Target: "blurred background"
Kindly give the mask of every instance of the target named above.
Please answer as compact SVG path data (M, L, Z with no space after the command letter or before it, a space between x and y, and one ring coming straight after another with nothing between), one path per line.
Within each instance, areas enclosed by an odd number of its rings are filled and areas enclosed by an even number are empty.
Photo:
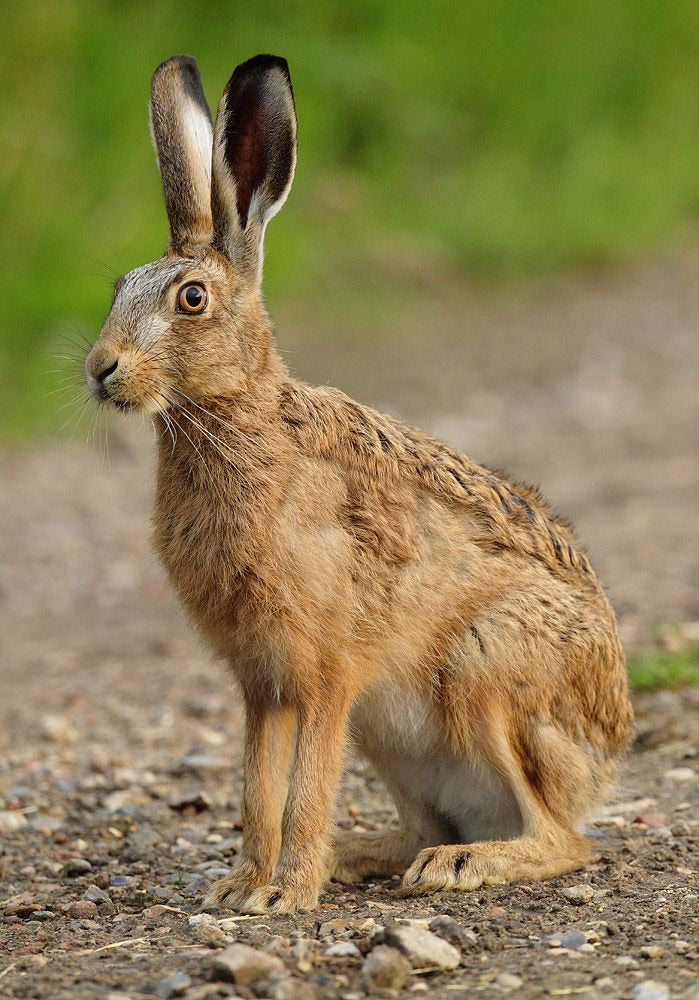
M696 678L699 607L698 455L699 193L699 6L692 0L638 3L633 0L500 0L391 4L385 0L269 2L11 2L5 3L0 38L0 209L6 295L0 315L0 439L3 587L0 610L15 644L6 669L19 680L40 664L43 678L131 657L207 663L181 621L161 572L147 553L152 440L137 420L95 413L82 388L81 360L102 323L116 276L162 253L168 232L147 120L150 73L161 60L178 51L195 55L213 108L235 64L260 51L284 54L290 62L300 124L297 178L288 204L268 230L265 289L281 348L294 372L420 423L482 461L534 482L573 520L610 590L639 685Z

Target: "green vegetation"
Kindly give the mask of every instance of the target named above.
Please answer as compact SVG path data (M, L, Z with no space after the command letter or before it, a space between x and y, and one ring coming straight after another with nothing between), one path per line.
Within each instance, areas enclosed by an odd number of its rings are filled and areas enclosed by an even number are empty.
M629 676L632 687L640 692L665 688L675 688L685 686L699 685L699 646L693 650L682 652L671 652L660 649L652 649L644 652L633 658L629 663Z
M159 255L167 232L146 119L149 75L160 60L179 50L198 55L210 101L214 105L235 63L258 51L279 51L291 62L301 123L298 181L282 223L270 227L267 290L271 301L294 302L297 314L318 315L319 302L332 313L406 289L413 294L422 272L507 280L571 266L616 261L676 236L692 220L699 202L699 6L692 0L606 0L480 0L393 4L380 0L339 4L314 0L254 3L105 0L6 2L1 40L0 199L6 293L0 330L4 432L49 429L56 424L57 396L42 398L54 385L50 355L61 352L61 336L75 326L94 336L107 305L110 276ZM374 316L374 334L380 334L381 316Z

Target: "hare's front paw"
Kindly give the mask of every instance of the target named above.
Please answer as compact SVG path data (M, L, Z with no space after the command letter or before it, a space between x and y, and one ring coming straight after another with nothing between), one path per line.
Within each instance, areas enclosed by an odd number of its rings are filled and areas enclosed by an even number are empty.
M214 883L209 890L202 905L202 909L217 909L223 907L235 909L240 909L243 901L247 899L254 890L265 883L266 879L264 874L256 863L247 858L241 858L229 874Z
M265 885L254 890L238 907L242 912L254 914L271 913L292 913L304 910L311 910L317 906L318 898L318 890L314 890L307 887Z

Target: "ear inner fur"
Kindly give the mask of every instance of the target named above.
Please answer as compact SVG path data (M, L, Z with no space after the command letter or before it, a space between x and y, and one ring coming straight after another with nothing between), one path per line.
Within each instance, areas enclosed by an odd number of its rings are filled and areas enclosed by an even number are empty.
M266 224L286 200L293 176L296 153L296 121L292 89L287 62L279 57L260 55L237 67L228 83L218 108L214 139L212 194L215 245L233 259L240 268L252 271L259 276L262 254L262 240Z
M161 174L165 201L170 227L170 244L176 248L207 243L211 238L212 230L211 209L211 154L213 135L211 115L202 89L198 67L194 59L187 56L175 56L160 65L152 76L150 113L151 129Z

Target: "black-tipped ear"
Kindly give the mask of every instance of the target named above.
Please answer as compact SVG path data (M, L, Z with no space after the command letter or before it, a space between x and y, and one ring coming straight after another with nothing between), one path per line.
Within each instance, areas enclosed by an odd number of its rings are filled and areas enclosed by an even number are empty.
M152 77L150 111L151 129L156 150L170 228L170 243L174 246L203 243L211 239L212 231L211 208L211 162L213 138L212 119L203 91L197 62L189 56L173 56L158 67Z
M259 280L262 260L262 241L267 221L282 207L291 186L296 160L296 118L291 80L286 60L271 55L258 55L237 67L227 85L219 106L215 125L212 173L212 204L215 245L233 260L241 271L250 273Z

